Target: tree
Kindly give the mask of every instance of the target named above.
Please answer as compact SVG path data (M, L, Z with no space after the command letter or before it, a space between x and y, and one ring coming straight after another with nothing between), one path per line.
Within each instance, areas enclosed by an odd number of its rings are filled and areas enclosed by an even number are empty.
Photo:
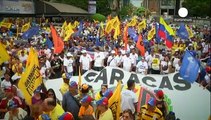
M110 14L111 12L111 11L108 0L97 0L96 3L96 12L106 16Z
M182 6L188 9L189 15L189 16L194 17L207 17L207 16L211 17L210 10L211 10L210 8L210 4L211 4L210 0L185 0L182 4Z

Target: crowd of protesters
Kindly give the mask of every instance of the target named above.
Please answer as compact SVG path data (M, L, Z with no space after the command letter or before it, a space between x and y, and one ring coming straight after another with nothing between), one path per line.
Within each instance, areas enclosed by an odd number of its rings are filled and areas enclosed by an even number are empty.
M92 87L90 85L84 84L79 87L77 83L71 80L71 77L77 75L80 68L82 74L91 69L98 71L101 71L105 66L118 67L130 72L136 72L143 75L150 74L166 74L178 72L181 66L183 54L186 49L192 51L194 57L200 61L205 69L205 75L200 73L197 81L199 85L210 90L211 62L210 27L200 28L196 26L192 26L192 30L194 31L194 37L187 40L183 40L176 36L172 49L166 48L165 41L159 40L159 43L154 37L151 41L146 40L148 31L155 24L155 20L147 21L147 28L142 31L143 38L143 42L146 51L144 56L140 56L140 54L136 47L136 43L128 36L129 41L127 47L122 41L122 35L119 36L117 40L113 39L113 32L112 32L101 37L99 43L96 43L96 40L99 35L99 22L83 21L83 29L80 36L76 36L72 35L69 40L64 42L64 50L59 54L54 54L54 47L50 48L46 44L46 38L48 38L52 41L51 33L44 28L49 27L49 24L40 24L40 33L32 38L27 40L19 40L21 35L17 36L9 30L3 29L2 28L0 42L6 46L6 49L10 56L10 60L0 65L1 74L1 90L0 115L0 119L11 120L19 120L23 119L30 120L30 119L35 120L39 119L48 120L74 120L82 119L93 120L114 120L112 112L108 107L108 100L112 95L112 91L108 89L108 85L101 85L101 91L94 94ZM147 119L170 120L176 120L175 115L172 111L168 111L164 98L164 94L162 90L155 91L156 98L151 98L146 105L142 106L140 113L137 113L136 107L138 100L134 92L135 82L136 81L130 80L127 83L128 89L122 91L122 103L121 120ZM56 95L53 89L47 90L43 84L36 89L32 98L32 105L28 106L24 101L24 97L21 91L18 87L18 82L21 78L21 74L25 71L28 54L31 46L35 48L38 51L40 67L40 72L44 81L45 80L59 78L63 78L63 83L60 87L60 91L63 96L63 100L61 101L57 100ZM62 30L58 26L57 30L60 35ZM97 107L92 106L95 99ZM122 27L126 23L122 21ZM75 29L77 32L77 27Z

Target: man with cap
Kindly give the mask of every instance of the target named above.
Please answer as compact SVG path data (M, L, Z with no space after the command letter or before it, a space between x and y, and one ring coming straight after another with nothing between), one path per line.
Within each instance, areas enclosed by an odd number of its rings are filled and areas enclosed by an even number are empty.
M4 97L0 102L0 119L3 119L6 112L8 112L7 105L10 99L11 100L15 101L15 104L16 102L19 108L21 105L18 100L14 97L14 95L13 90L11 85L10 87L8 87L4 88L5 95L5 99Z
M80 64L80 68L82 72L81 73L83 74L87 71L91 69L91 63L92 59L90 55L86 53L88 52L85 50L83 50L81 51L82 55L81 55L79 60Z
M123 56L121 60L123 61L121 61L122 63L124 71L125 70L129 72L133 71L132 70L133 64L134 63L132 59L130 57L130 52L127 52L125 53L125 51L121 53L124 55L125 56ZM127 55L125 55L123 54L126 54Z
M16 90L16 91L15 95L23 100L25 99L22 92L18 87L19 79L20 81L21 76L13 76L12 81L13 86Z
M64 94L63 97L62 106L65 112L69 112L73 115L75 120L79 119L78 118L78 114L80 106L80 104L78 100L73 96L76 96L78 93L78 85L75 81L71 81L69 84L69 91Z
M63 81L62 86L61 84L59 91L60 89L61 94L64 95L69 89L69 80L71 80L67 77L67 73L63 73L62 75Z
M88 95L84 97L81 99L81 105L78 115L80 119L84 119L89 117L93 118L94 109L93 108L90 104L92 102L92 98Z
M132 45L131 50L130 57L133 62L133 66L132 70L135 72L136 65L138 58L138 54L137 54L135 49Z
M156 120L154 119L159 120L164 120L162 112L156 107L156 99L154 98L150 98L150 99L147 104L142 106L141 108L140 115L139 113L140 120Z
M97 106L97 110L101 111L100 112L99 119L97 120L114 120L113 115L111 110L108 106L108 98L104 97L101 98L101 99L96 102Z
M63 67L64 65L64 70L68 77L69 79L72 75L73 77L73 64L74 60L73 59L73 55L69 52L68 52L65 59L64 60Z
M147 61L146 63L144 56L143 58L142 56L141 61L140 60L136 66L137 70L138 73L145 74L146 75L148 71L148 66Z
M58 54L55 54L53 60L49 63L51 63L51 78L55 78L53 79L58 78L62 77L61 76L62 68L63 63L62 63L61 59L60 59Z
M113 50L112 49L111 54L108 58L107 61L107 66L116 67L118 67L118 60L116 56L115 55L115 51Z
M104 61L105 57L103 52L100 52L100 51L99 47L97 47L95 48L94 57L94 69L97 71L101 71L102 70L104 65Z
M165 117L168 113L168 109L166 101L164 101L164 92L161 90L154 90L154 91L156 98L156 107L163 113L164 119Z
M4 119L7 120L17 120L21 119L22 120L27 114L27 112L21 108L20 108L16 102L17 101L11 100L10 99L7 106L8 112L5 114Z

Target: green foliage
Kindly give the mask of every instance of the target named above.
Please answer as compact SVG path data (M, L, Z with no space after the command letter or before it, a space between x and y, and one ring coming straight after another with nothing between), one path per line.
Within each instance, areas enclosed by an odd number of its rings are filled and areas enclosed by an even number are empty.
M130 5L125 6L124 5L118 13L119 16L123 19L124 19L129 16L133 15L133 10L134 8L132 4L128 4Z
M96 12L106 16L110 14L111 12L110 6L109 5L108 0L97 0L96 3Z
M106 20L106 17L104 15L97 13L93 15L92 14L92 19L94 20L101 21L99 22L104 21Z
M189 16L196 17L203 17L210 16L211 18L210 10L211 12L210 5L211 4L210 0L186 0L182 3L183 7L186 7L187 8L189 12Z

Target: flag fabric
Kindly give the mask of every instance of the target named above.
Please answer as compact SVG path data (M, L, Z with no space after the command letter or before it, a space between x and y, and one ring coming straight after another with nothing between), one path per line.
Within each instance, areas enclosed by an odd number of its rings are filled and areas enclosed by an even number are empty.
M160 20L158 33L161 39L162 38L164 41L165 39L166 45L168 48L172 48L173 44L173 40L174 32L172 28L166 24L166 23L162 17L160 17Z
M28 30L27 31L23 33L22 38L23 39L27 40L28 39L39 33L39 27L37 26L35 27L33 27Z
M138 40L136 44L136 47L139 49L140 53L141 56L145 56L145 50L143 42L143 41L141 33L138 37Z
M135 15L128 24L128 26L135 26L137 24L137 20Z
M176 35L182 39L188 39L189 37L188 31L187 30L184 24L182 23L181 23L179 28L176 33L178 34Z
M36 88L41 85L42 81L42 77L40 73L39 63L38 58L37 52L32 48L30 48L29 57L32 57L30 58L26 59L30 61L27 62L30 62L29 66L27 66L25 71L21 76L21 78L18 84L18 88L23 92L24 97L27 104L27 105L31 105L32 103L31 98Z
M54 46L54 53L57 54L61 53L63 51L64 47L64 43L60 36L58 35L56 29L55 30L54 26L51 25L50 28L51 28L51 32L53 40Z
M115 90L113 94L109 100L109 105L108 105L111 110L112 111L114 120L119 120L120 116L121 108L121 90L122 88L121 81L120 79Z
M26 23L26 24L22 26L21 31L22 33L27 31L30 27L30 22Z
M138 32L139 32L144 29L146 29L146 24L147 26L146 21L146 19L143 19L145 20L141 20L143 21L139 23L137 29L138 27Z
M159 23L156 22L155 28L156 30L156 35L155 39L158 44L159 44L161 39L158 32L159 30Z
M53 47L53 43L52 42L49 38L50 37L46 37L46 39L45 46L46 44L48 48L51 49Z
M79 67L79 71L78 82L78 86L81 87L82 83L82 79L80 65Z
M64 29L67 27L67 22L65 21L62 26L61 28Z
M188 33L190 39L191 38L193 37L193 33L191 29L186 25L186 29Z
M197 79L200 67L199 63L196 58L194 58L192 54L191 55L190 51L186 50L186 51L183 58L181 67L179 71L180 77L181 77L185 80L191 83L194 83L196 80Z
M75 36L80 36L82 32L83 28L83 22L81 21L79 25L78 31L75 33Z
M124 49L127 50L128 40L128 25L126 23L124 30L123 37L124 45Z
M137 42L138 40L138 36L135 30L129 27L128 30L128 34L133 41Z
M120 30L120 24L121 24L118 17L116 16L113 21L113 28L115 31L114 30L114 34L113 38L116 39L117 39L117 38L120 34L121 33Z
M1 50L0 55L0 65L4 62L9 60L10 58L8 53L4 45L0 42L0 52Z
M148 40L151 40L154 36L156 33L155 27L152 27L150 31L148 33L148 37L147 35Z
M113 22L114 21L110 20L108 21L107 21L105 29L105 32L108 34L112 31L113 27Z
M10 29L11 26L12 24L13 23L1 22L1 26L0 27L4 27L5 28Z
M104 25L102 21L100 24L100 37L103 37L105 35L104 32Z
M65 30L65 34L64 41L68 41L68 40L70 37L74 32L71 26L71 23L69 23Z
M95 46L101 46L101 44L99 36L96 36L95 41Z

